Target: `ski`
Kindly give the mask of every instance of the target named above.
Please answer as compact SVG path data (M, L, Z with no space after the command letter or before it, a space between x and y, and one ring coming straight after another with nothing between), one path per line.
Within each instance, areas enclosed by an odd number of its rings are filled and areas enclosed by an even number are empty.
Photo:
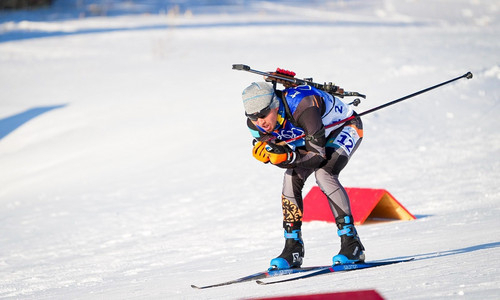
M247 276L228 281L210 285L200 286L195 285L191 285L192 288L197 289L204 289L223 286L239 283L251 281L261 279L272 277L287 275L305 272L313 271L317 271L329 268L331 266L317 266L313 267L295 268L289 269L275 270L271 270L260 272Z
M290 278L272 281L266 281L256 280L256 283L262 285L266 285L287 282L302 279L308 278L330 273L364 269L382 266L399 263L406 262L414 260L414 258L408 258L410 259L392 260L360 263L344 264L335 265L321 268L310 273Z

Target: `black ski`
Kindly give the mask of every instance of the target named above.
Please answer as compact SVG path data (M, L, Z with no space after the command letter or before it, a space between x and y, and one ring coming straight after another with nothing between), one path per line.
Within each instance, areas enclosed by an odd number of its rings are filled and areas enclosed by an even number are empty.
M305 274L291 278L281 279L273 281L265 281L257 280L256 283L263 285L267 285L271 284L287 282L302 279L308 278L330 273L356 270L376 267L405 262L411 261L415 259L413 257L408 259L394 260L390 260L373 262L369 262L348 264L343 264L335 265L316 270L311 273Z
M278 276L294 274L303 272L314 271L323 270L321 269L329 268L329 266L317 266L315 267L311 267L297 268L278 270L270 270L257 273L247 276L228 281L210 285L200 286L195 285L191 285L192 288L199 289L204 289L223 286L239 283L251 281L261 279Z

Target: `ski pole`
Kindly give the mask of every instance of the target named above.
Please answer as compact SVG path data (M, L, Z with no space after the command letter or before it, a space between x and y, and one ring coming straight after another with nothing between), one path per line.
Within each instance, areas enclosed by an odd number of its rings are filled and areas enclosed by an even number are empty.
M342 124L354 119L371 113L392 105L403 101L421 94L437 88L463 78L472 79L473 75L470 71L465 74L450 80L441 83L416 92L400 98L386 103L355 115L349 117L344 119L325 126L325 130L326 129ZM303 138L306 136L304 134L285 141L285 143L289 143Z
M267 72L260 71L252 69L247 65L241 64L233 64L231 69L245 71L276 79L286 81L296 85L309 85L332 94L342 97L347 96L355 96L359 97L366 98L366 96L357 92L339 91L343 89L341 89L337 86L333 85L331 82L327 84L327 83L322 84L316 83L311 80L307 79L300 79L292 77L281 76Z

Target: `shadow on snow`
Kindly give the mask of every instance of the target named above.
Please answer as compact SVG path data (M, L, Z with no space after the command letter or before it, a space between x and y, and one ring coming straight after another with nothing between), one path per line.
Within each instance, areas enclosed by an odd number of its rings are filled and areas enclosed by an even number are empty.
M175 25L161 24L132 27L110 28L99 28L85 29L70 31L40 31L16 30L8 31L0 35L0 43L5 42L28 39L34 38L55 37L85 34L105 33L110 32L134 31L153 30L180 29L215 28L229 28L253 26L257 26L261 27L268 26L283 26L306 27L322 26L323 27L404 27L425 26L425 23L417 22L374 22L352 21L255 21L253 22L231 22L211 23L189 24L179 24Z
M449 256L461 254L468 253L481 250L490 249L500 247L500 242L490 242L492 243L481 244L458 249L442 251L432 252L423 254L413 255L402 257L398 257L398 259L405 259L414 257L416 261Z
M66 104L61 105L38 107L32 108L25 111L9 117L3 118L5 119L0 119L0 140L21 126L25 123L38 116L51 110L61 108L66 106Z

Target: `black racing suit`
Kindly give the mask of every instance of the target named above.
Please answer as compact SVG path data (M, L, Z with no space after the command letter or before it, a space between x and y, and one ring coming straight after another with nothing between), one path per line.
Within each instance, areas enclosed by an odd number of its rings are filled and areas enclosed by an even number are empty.
M351 215L349 198L338 178L340 172L346 165L350 157L355 151L361 142L363 133L362 123L360 118L353 119L330 132L325 137L325 126L322 121L328 108L334 113L324 100L324 94L317 94L313 93L300 99L298 103L292 103L293 109L284 114L287 122L292 122L294 126L303 130L305 135L305 144L295 148L296 159L290 164L277 165L286 169L284 177L282 193L283 222L298 228L302 225L303 205L302 191L305 181L311 174L315 172L316 182L327 197L333 214L335 218ZM252 132L259 132L258 140L268 141L272 133L266 133L256 127L249 119L247 123L249 128ZM283 101L294 101L288 95L291 91L285 90L277 93ZM277 126L276 132L286 123ZM341 100L334 97L334 103Z

